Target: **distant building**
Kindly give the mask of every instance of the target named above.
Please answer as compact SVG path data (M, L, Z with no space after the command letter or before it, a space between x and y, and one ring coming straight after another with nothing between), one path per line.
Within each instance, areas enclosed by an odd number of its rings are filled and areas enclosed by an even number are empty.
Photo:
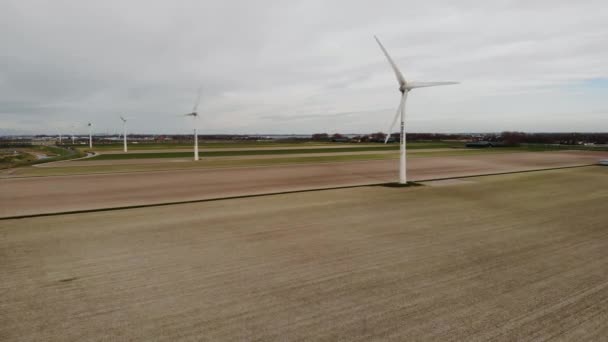
M465 144L466 147L473 148L482 148L499 147L503 147L508 146L504 144L506 143L500 142L481 141L478 141L474 142L470 142Z
M492 147L492 143L487 141L474 141L476 142L472 142L466 143L465 147L476 148L483 148Z

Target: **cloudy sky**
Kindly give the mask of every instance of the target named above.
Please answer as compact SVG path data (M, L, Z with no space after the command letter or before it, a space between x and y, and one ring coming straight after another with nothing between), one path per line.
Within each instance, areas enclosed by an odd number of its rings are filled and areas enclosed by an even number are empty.
M408 132L533 131L608 131L608 7L605 0L449 1L339 1L317 0L196 1L2 0L0 8L0 134L27 133L86 132L86 122L91 121L98 133L116 133L120 128L119 114L131 117L130 130L139 133L189 133L192 121L176 115L191 111L198 86L202 87L199 127L202 133L355 133L387 130L400 98L394 76L372 36L377 34L410 81L462 81L461 85L413 90L408 99Z

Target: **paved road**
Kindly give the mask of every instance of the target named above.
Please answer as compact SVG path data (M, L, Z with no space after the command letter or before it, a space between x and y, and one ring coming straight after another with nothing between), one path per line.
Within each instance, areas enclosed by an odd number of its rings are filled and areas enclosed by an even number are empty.
M184 201L301 190L382 183L396 181L398 173L396 160L373 161L261 167L144 172L133 173L0 179L0 217L137 205ZM408 162L410 180L420 180L529 170L590 164L608 156L607 152L545 152L541 153L519 153L444 157L412 158Z

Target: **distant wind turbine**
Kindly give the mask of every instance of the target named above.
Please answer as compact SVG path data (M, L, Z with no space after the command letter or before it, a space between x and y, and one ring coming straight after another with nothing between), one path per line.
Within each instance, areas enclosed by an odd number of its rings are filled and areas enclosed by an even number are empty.
M185 116L192 116L193 118L194 136L194 160L197 161L199 160L198 139L197 128L197 120L199 116L197 111L201 96L201 88L199 88L196 100L192 112L184 115Z
M89 147L91 150L93 146L92 143L92 125L89 121L88 125L89 129Z
M375 35L374 37L390 64L396 76L399 86L399 90L402 94L400 103L385 140L385 144L390 137L393 128L400 115L400 158L399 181L400 184L407 184L406 136L405 125L405 108L407 96L412 89L424 87L458 84L458 82L407 82L403 75L378 38Z
M124 147L122 151L127 152L128 148L127 147L127 129L126 122L127 124L127 119L122 116L120 116L120 118L123 122L123 143Z

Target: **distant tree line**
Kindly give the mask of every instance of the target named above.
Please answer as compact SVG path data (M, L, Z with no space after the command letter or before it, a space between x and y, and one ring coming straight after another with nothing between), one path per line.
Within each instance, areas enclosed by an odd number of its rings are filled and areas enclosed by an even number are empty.
M497 141L502 142L507 145L534 144L551 144L570 145L593 144L599 144L603 145L608 143L608 133L530 133L507 131L499 134L489 135L484 135L480 140L491 141Z
M339 142L348 140L350 142L361 142L365 143L370 142L384 142L386 138L387 134L380 132L357 135L345 135L337 133L330 135L326 133L317 133L312 135L311 140L316 141L330 141ZM407 141L434 141L449 140L466 141L472 139L472 134L457 134L435 133L408 133L406 137ZM400 139L400 133L392 133L389 138L389 142L398 142Z
M514 146L522 144L550 144L571 145L594 144L603 145L608 144L608 133L529 133L513 131L507 131L499 133L407 133L407 142L424 141L451 141L474 142L485 142L500 143L504 146ZM371 143L383 143L386 137L386 133L377 132L368 134L340 134L316 133L309 136L302 135L298 136L274 136L217 134L219 135L199 135L200 140L213 141L271 141L294 142L319 141L326 142ZM129 141L165 143L176 143L191 142L193 138L192 134L166 134L162 135L140 134L129 134ZM0 137L0 146L23 146L31 144L34 139L57 139L58 135L37 135L28 137L6 136ZM95 143L118 143L115 135L95 135L94 139ZM400 133L392 133L388 142L399 142ZM76 142L88 141L88 136L81 134L76 136ZM63 135L63 144L71 144L71 135Z
M531 133L508 131L498 133L459 133L455 134L443 133L408 133L406 137L406 141L455 141L478 142L482 141L489 142L499 142L503 145L514 146L521 144L554 144L569 145L592 144L608 144L608 133ZM350 138L345 135L337 133L330 135L326 133L317 133L312 135L311 140L316 141L333 141L340 142L344 141L355 142L384 142L387 134L380 132L362 135L351 135ZM392 142L398 142L400 138L400 133L392 133L389 139Z

